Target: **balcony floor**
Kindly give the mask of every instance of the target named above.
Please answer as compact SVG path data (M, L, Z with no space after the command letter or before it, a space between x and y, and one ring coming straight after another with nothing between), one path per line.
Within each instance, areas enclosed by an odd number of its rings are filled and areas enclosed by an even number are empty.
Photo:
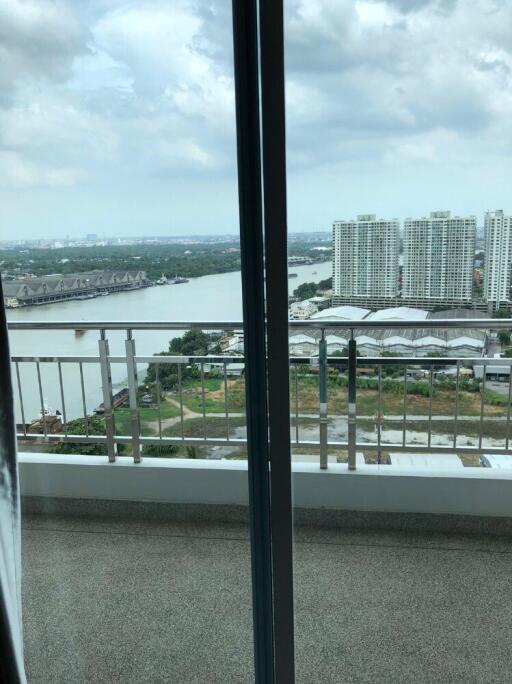
M131 521L86 519L77 515L43 516L30 514L23 518L23 593L26 659L29 682L202 683L251 682L252 668L249 549L246 526L240 523ZM512 545L510 540L422 533L354 531L302 526L297 530L295 547L297 680L302 683L347 682L509 682L512 670Z

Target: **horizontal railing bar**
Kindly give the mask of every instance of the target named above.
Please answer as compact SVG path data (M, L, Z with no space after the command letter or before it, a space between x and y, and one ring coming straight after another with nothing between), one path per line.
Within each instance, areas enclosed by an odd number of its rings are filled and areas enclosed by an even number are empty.
M210 356L178 356L157 355L153 356L135 356L135 362L143 364L146 363L165 364L216 363L222 364L245 363L245 357L241 356L222 355ZM89 356L25 356L12 356L10 361L31 363L35 362L46 363L76 363L80 362L85 363L98 363L101 357ZM288 358L291 364L309 364L317 366L318 357L312 356L293 356ZM109 356L109 363L126 363L126 356ZM332 357L333 365L347 365L347 359L342 357Z
M158 355L156 356L135 356L136 363L152 363L161 364L170 363L179 364L202 363L216 363L224 365L224 363L230 364L235 363L244 363L245 360L243 356L220 355L210 356L178 356Z
M32 356L23 355L25 356L12 356L11 359L12 363L19 362L24 362L31 363L35 362L44 363L64 363L68 362L73 363L99 363L100 359L99 357L91 356ZM121 359L126 362L125 358Z
M366 357L362 356L358 358L358 366L371 365L375 364L384 365L391 365L402 366L406 364L415 366L424 365L456 365L458 360L461 364L482 365L492 365L497 366L512 365L512 358L467 357L405 357L401 356L397 357ZM335 362L337 357L328 357L329 362Z
M392 444L383 442L379 445L376 443L357 443L356 448L361 451L372 451L412 453L449 454L512 454L512 448L491 447L485 446L480 447L468 446L458 446L454 449L453 446L443 445L412 445Z
M490 319L479 318L477 319L427 319L419 321L411 319L399 320L371 320L366 319L355 321L345 321L322 319L323 320L312 319L289 321L289 327L293 328L308 329L306 328L327 329L333 328L350 329L380 328L387 329L407 328L426 329L446 328L457 329L508 329L512 327L512 319Z
M8 329L15 330L120 330L182 330L193 329L224 330L241 329L244 325L239 321L169 321L47 321L8 321Z
M93 443L103 444L107 443L107 437L102 435L81 435L49 434L45 437L43 433L27 433L26 435L23 433L17 433L17 438L22 441L40 441L45 443L52 442L62 443L60 442ZM127 438L127 442L131 440L131 438Z
M176 437L139 437L140 444L157 445L173 445L218 446L244 446L247 444L246 440L232 439L228 441L224 438L208 438ZM106 444L108 439L105 435L73 435L49 434L45 437L43 433L30 433L25 436L22 432L17 434L19 441L39 441L42 443L54 442L55 443L71 443ZM133 440L131 435L118 435L113 438L114 443L131 445Z
M365 357L358 357L358 366L373 365L400 366L398 365L418 366L427 365L454 366L459 362L463 365L506 366L512 366L512 358L464 357ZM222 355L212 356L135 356L136 363L175 364L206 363L245 363L245 357L241 356ZM11 356L12 363L32 363L36 362L45 363L100 363L100 357L90 356L24 356ZM289 360L291 364L318 366L318 356L290 356ZM337 365L346 366L348 362L348 357L327 356L327 363L332 366ZM126 356L109 356L109 362L114 363L126 363Z
M358 366L371 365L410 365L414 366L425 365L456 365L457 361L474 365L512 365L512 358L462 357L371 357L360 356L358 360ZM208 356L171 356L164 355L160 356L135 356L137 363L209 363L245 363L245 357L228 355L212 357ZM289 361L293 364L309 364L318 367L318 356L290 356ZM348 357L327 356L327 361L332 365L348 365ZM127 360L123 357L109 357L116 360Z
M512 319L497 319L479 318L477 319L454 319L398 320L369 320L347 321L318 319L297 320L289 321L289 327L293 329L352 329L356 330L370 328L395 329L406 328L427 329L490 329L499 330L512 328ZM12 330L73 330L77 329L88 330L178 330L196 329L221 330L243 329L243 321L86 321L8 321L8 328Z
M166 355L150 356L135 356L136 363L155 363L159 364L172 363L223 363L231 364L234 363L245 363L245 356L234 356L226 354L227 355L207 356L170 356ZM290 356L288 361L292 364L310 364L318 367L318 356ZM347 357L329 357L334 364L347 365L348 361ZM112 359L117 357L108 357Z
M502 454L512 454L512 448L489 447L460 446L455 449L451 446L434 445L430 447L426 445L409 445L381 443L356 443L356 449L361 452L371 452L378 451L385 452L447 454L470 454L474 455L485 454L495 455ZM141 445L198 446L223 446L227 447L246 446L245 440L205 438L179 437L174 438L166 437L140 437ZM49 442L60 443L89 443L106 444L108 439L104 436L67 435L69 436L50 434L46 437L42 434L26 434L21 433L17 435L20 440L29 441L40 441L45 444ZM294 443L291 447L320 449L320 442L308 441L301 441ZM330 450L348 450L348 442L328 442L326 447ZM119 444L132 444L132 436L116 436L114 441Z

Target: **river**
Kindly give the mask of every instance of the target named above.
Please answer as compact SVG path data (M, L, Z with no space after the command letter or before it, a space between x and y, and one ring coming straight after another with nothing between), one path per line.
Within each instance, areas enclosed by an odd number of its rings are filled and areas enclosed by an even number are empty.
M8 310L7 321L153 321L161 320L203 321L242 320L241 276L239 271L194 278L181 285L158 286L79 301L72 301ZM98 356L98 333L90 330L78 338L73 331L10 331L10 352L14 356L43 356L48 355L71 356ZM40 403L35 364L23 362L20 366L25 418L28 423L38 416ZM78 364L63 364L66 414L68 419L83 415ZM182 333L170 331L135 331L137 355L150 355L168 348L169 339ZM303 282L317 282L332 275L331 261L307 266L292 266L289 271L298 275L288 281L290 293ZM44 399L49 408L62 410L56 364L40 364ZM86 409L88 413L102 400L99 364L83 364ZM111 355L124 355L125 332L112 330L108 335ZM122 364L112 364L112 377L115 388L125 386L126 370ZM22 421L15 379L13 375L17 421Z

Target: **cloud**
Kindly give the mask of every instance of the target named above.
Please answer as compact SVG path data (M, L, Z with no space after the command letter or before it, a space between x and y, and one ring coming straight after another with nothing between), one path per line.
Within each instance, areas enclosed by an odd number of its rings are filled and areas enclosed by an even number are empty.
M503 42L503 27L512 23L512 6L489 1L477 3L467 0L445 4L442 12L438 2L382 2L362 0L296 0L289 4L287 23L288 113L291 159L297 146L301 145L301 164L321 164L332 159L334 150L343 148L346 139L360 140L360 155L369 154L372 163L394 151L402 138L408 141L416 134L421 141L428 132L443 130L467 137L467 145L477 135L489 135L510 113L512 58L511 45Z
M76 55L87 53L87 29L78 22L67 4L60 0L2 0L0 6L0 102L8 102L12 96L17 84L25 80L46 79L65 81L69 75L72 62Z
M136 5L107 3L98 15L83 15L71 13L72 3L23 4L9 0L9 6L3 7L9 29L9 40L0 32L0 49L10 51L10 66L2 71L10 86L10 101L0 108L0 145L14 165L11 177L47 184L48 175L33 173L33 165L43 163L45 159L58 157L61 164L83 169L76 179L115 174L125 178L128 173L151 176L177 173L234 171L234 95L231 69L225 69L226 60L219 66L215 58L230 52L224 45L217 46L213 33L204 31L205 20L216 16L204 6L199 13L196 6L185 2L141 2ZM37 48L32 43L32 35L45 34ZM29 61L37 53L41 59ZM20 67L21 53L25 62Z
M52 167L47 165L28 162L15 152L10 152L0 151L0 187L19 189L35 187L58 188L67 188L72 186L83 176L82 172L76 169L59 167Z
M81 203L88 191L100 203L130 187L147 196L161 188L180 186L182 206L189 192L191 216L205 187L225 188L218 201L236 207L235 113L230 5L222 0L42 0L3 0L0 4L0 166L4 188L42 189L60 201ZM512 147L512 47L509 34L512 23L512 4L498 0L287 0L285 22L288 172L290 181L290 210L306 222L308 213L302 210L309 193L335 199L341 182L347 197L360 195L358 185L375 188L376 173L384 174L390 187L405 178L417 178L416 190L408 195L419 198L435 187L460 185L461 197L467 185L467 168L497 168L502 175L495 188L512 179L506 170ZM116 216L123 217L124 207L118 202ZM487 191L485 205L490 205L492 193Z

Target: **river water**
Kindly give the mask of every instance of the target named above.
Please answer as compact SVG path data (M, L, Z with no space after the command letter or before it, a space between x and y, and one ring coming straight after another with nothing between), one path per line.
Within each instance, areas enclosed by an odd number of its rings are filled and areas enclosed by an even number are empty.
M157 286L88 300L66 302L7 310L7 321L158 321L211 321L242 320L241 276L240 271L199 277L180 285ZM98 332L88 331L78 338L73 331L10 331L10 352L14 356L98 356ZM84 415L78 364L62 364L67 419ZM20 370L25 418L27 423L38 417L40 401L35 364L21 363ZM175 331L134 331L137 355L149 355L167 349L170 338L183 333ZM43 364L41 368L44 401L51 410L62 409L56 364ZM99 364L87 364L83 365L86 412L90 412L102 400ZM290 293L301 283L321 280L331 276L332 268L330 261L307 266L294 266L289 270L298 276L288 280ZM126 337L124 331L110 331L108 336L111 355L124 355L124 341ZM126 370L123 364L112 364L112 377L115 388L125 386ZM22 422L15 375L13 376L17 421Z

